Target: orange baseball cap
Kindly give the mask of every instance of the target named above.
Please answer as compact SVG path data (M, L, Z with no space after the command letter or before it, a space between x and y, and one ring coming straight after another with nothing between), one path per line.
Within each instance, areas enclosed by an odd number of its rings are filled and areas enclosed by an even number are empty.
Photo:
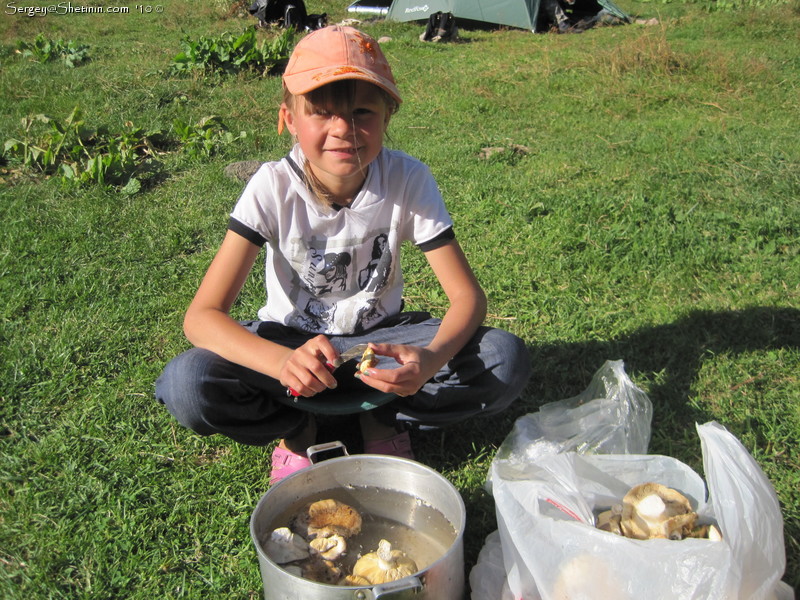
M353 79L371 83L383 89L399 103L402 101L389 65L378 43L371 37L351 27L333 25L313 31L297 43L283 75L283 81L289 92L295 95L305 94L319 87L335 81Z

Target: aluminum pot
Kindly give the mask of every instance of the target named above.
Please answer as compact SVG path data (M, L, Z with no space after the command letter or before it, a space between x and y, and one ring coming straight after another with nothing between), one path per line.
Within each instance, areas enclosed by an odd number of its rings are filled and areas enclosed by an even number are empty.
M266 600L406 600L462 600L464 593L463 535L465 526L465 507L460 494L450 482L434 470L415 461L390 456L361 454L341 456L317 463L288 477L271 487L262 497L251 515L250 533L257 552ZM287 519L310 500L317 500L332 495L359 508L363 513L374 519L391 519L412 531L434 536L437 543L423 545L435 548L433 555L421 563L417 573L394 582L371 586L336 586L305 579L286 571L267 556L260 543L275 528L287 525Z

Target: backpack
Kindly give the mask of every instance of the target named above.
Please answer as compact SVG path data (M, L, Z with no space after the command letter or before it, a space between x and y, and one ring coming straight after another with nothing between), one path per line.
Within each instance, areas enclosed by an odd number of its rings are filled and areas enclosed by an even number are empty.
M266 27L270 24L279 23L285 28L294 27L297 29L305 29L307 16L305 4L303 0L255 0L248 10L250 14L257 18L261 27Z
M427 24L425 32L420 36L420 40L433 42L450 41L457 39L457 28L455 18L452 13L439 11L430 15Z
M250 14L258 19L260 26L265 27L269 24L278 22L283 16L285 3L278 0L255 0L248 10Z
M327 26L328 18L327 13L315 14L307 14L305 5L303 0L255 0L248 10L249 13L258 19L260 27L266 27L272 24L279 24L285 28L293 27L298 30L305 30L312 31Z
M292 27L297 30L301 30L305 29L306 20L307 16L306 9L302 0L292 0L291 3L286 4L283 17L283 27L288 28Z

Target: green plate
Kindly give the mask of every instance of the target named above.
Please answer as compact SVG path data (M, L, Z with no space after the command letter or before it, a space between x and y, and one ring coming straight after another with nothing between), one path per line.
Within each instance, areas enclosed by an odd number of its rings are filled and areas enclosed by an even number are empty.
M301 397L287 398L283 401L286 405L318 414L341 415L354 414L372 410L393 400L398 396L394 394L381 392L377 390L371 391L360 391L351 390L340 393L332 392L309 398Z

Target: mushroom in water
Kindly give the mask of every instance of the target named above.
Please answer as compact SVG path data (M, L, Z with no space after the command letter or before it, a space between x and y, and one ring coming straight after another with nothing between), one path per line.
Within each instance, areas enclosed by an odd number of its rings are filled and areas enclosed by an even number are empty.
M318 556L313 556L300 563L299 563L302 570L302 577L316 582L330 584L337 584L342 576L342 570L331 561L323 559Z
M369 581L363 577L353 575L349 574L339 581L338 585L343 586L366 586L371 585Z
M298 577L303 577L302 567L296 564L289 564L282 567L285 571L289 573Z
M278 564L282 565L291 562L308 558L309 554L309 547L307 542L303 538L293 533L288 527L280 527L271 532L270 536L263 545L264 550L268 557Z
M312 540L317 537L329 537L336 534L346 538L359 533L361 529L362 519L360 515L355 509L348 505L333 499L325 499L311 503L292 520L292 529L307 539Z
M327 560L336 560L346 553L347 547L345 539L341 535L335 534L325 537L317 537L309 542L309 546L312 554L318 555Z
M623 499L623 508L619 526L626 537L637 539L666 538L671 539L682 539L688 535L694 527L697 520L697 514L692 511L690 501L677 491L660 484L651 482L634 486Z
M356 562L353 568L353 576L362 577L374 585L395 581L404 577L411 575L417 571L416 563L399 550L393 550L390 543L383 538L379 543L378 550L363 556Z

